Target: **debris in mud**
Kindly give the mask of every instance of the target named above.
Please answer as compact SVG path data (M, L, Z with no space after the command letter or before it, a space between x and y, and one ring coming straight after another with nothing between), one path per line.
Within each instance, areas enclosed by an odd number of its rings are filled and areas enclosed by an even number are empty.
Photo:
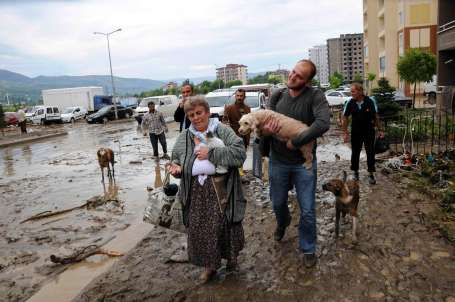
M138 160L133 160L135 161L130 161L129 164L142 164L142 161Z
M29 221L33 221L51 217L58 215L64 214L70 212L74 210L85 208L89 209L93 209L99 206L103 205L107 203L112 203L117 206L123 210L123 202L118 199L119 198L113 197L105 197L97 195L87 200L87 202L81 205L71 208L53 212L51 211L45 211L32 216L20 222L22 224Z
M56 263L63 264L67 264L79 262L93 255L106 255L110 257L118 257L123 256L123 253L102 249L97 245L90 245L79 250L68 256L57 256L52 254L50 257L51 262Z

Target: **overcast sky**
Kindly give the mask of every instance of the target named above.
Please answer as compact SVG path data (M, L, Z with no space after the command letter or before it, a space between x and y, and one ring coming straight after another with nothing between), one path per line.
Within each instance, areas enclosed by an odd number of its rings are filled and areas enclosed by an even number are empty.
M249 73L277 69L279 64L285 68L291 68L298 59L307 57L309 46L324 44L327 38L336 37L343 33L362 32L362 0L204 0L182 1L123 0L95 1L84 0L56 1L20 0L10 1L0 0L0 69L6 69L29 76L48 75L72 75L109 74L106 38L100 35L93 35L94 31L109 32L119 28L123 29L110 37L111 51L114 76L147 78L160 80L181 77L211 76L215 74L215 65L222 66L228 63L241 63L247 65Z

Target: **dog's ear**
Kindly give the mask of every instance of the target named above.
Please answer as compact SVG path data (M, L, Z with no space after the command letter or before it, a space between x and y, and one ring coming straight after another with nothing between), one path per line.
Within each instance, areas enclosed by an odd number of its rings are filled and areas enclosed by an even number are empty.
M347 178L347 172L345 171L343 171L343 182L346 182Z

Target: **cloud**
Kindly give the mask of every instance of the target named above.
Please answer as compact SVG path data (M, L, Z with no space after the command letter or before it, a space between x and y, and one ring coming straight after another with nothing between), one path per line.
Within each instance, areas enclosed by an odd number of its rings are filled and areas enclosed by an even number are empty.
M362 32L361 1L355 0L336 1L330 0L320 0L316 3L308 0L297 0L277 1L273 0L227 1L196 0L191 2L181 0L175 1L85 1L26 1L19 5L12 1L0 1L0 42L0 54L17 57L11 63L2 61L2 66L13 69L21 64L21 71L28 75L59 74L63 71L72 74L108 74L107 44L105 37L93 34L94 31L108 32L120 27L122 31L114 34L109 38L114 72L120 76L145 77L157 79L211 75L215 73L215 64L221 66L228 63L240 63L248 65L250 71L260 71L278 65L290 68L295 61L305 56L308 48L314 45L324 43L327 38L335 37L342 33ZM47 63L46 69L41 67Z

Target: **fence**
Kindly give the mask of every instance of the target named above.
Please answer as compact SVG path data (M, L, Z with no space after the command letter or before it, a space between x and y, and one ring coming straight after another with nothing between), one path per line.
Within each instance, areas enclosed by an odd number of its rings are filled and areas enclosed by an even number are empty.
M455 147L455 117L454 112L445 111L434 109L424 109L420 110L404 110L392 116L384 116L380 118L384 124L386 137L390 144L392 150L399 153L409 152L412 154L421 154L438 153L443 152Z

